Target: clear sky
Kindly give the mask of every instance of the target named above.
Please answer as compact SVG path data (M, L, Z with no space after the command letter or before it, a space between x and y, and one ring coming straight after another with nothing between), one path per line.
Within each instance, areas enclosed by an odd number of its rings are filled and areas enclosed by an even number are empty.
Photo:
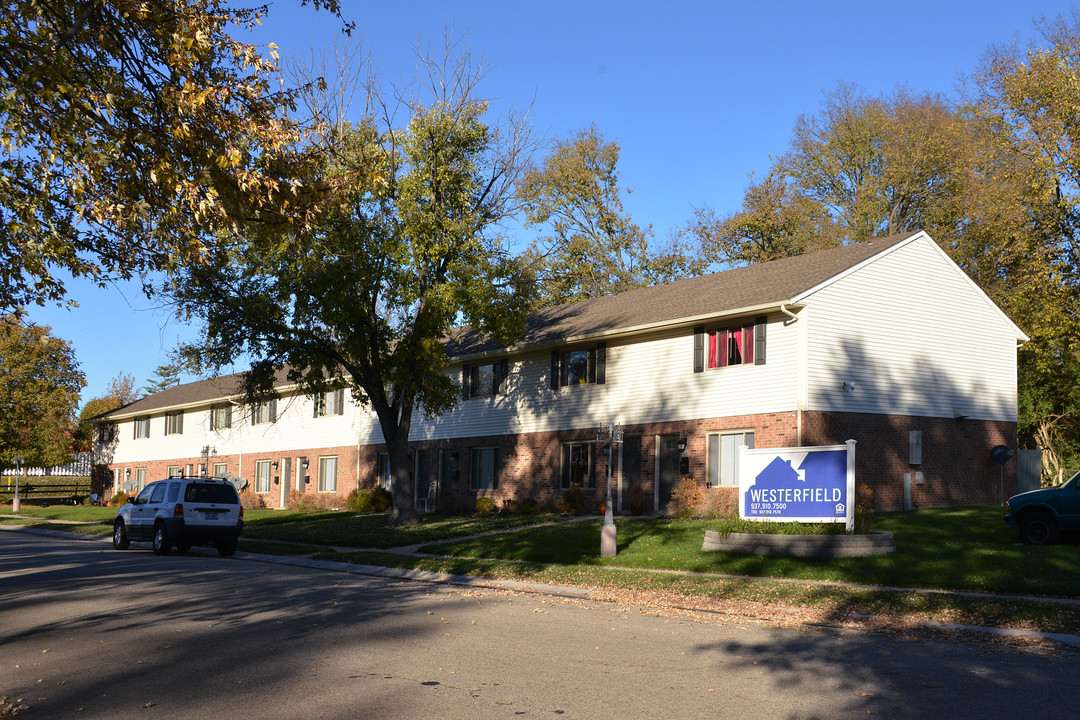
M988 45L1035 40L1035 19L1071 11L1069 2L1042 0L947 0L908 2L786 0L689 2L608 2L548 0L544 2L461 2L397 0L391 3L342 0L343 15L357 24L354 36L372 54L384 78L393 81L412 76L417 43L439 47L448 27L493 68L479 89L496 110L531 107L535 130L553 138L592 124L621 146L620 170L623 187L633 191L624 204L637 223L652 226L659 237L687 223L696 208L707 205L724 214L738 209L750 174L766 171L772 158L785 152L797 116L817 112L823 93L842 81L853 82L873 94L888 93L902 83L915 92L952 93L961 75L973 73ZM82 401L102 394L110 379L122 372L132 373L141 388L180 339L192 339L195 334L145 298L135 283L98 289L76 281L68 285L78 309L32 308L29 319L52 326L54 334L72 343L87 379ZM268 19L252 41L278 43L283 55L317 51L341 37L337 20L292 0L274 0Z

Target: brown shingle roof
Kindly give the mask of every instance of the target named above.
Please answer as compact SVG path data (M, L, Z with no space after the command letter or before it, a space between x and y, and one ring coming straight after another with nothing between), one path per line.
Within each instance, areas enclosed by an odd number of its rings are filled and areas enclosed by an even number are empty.
M524 334L514 347L520 349L576 338L706 316L720 316L744 309L781 304L917 234L910 232L880 239L686 279L659 286L642 288L604 297L543 309L527 318ZM228 398L239 393L244 373L175 386L108 413L104 418L117 415L128 416ZM452 358L507 349L469 328L461 328L447 344L447 352ZM281 370L276 385L286 384L285 370Z
M782 303L828 280L916 234L910 232L875 240L681 280L664 285L642 288L613 295L544 309L528 317L522 338L514 347L521 348L557 342L570 338L586 336L709 315L719 316L743 309ZM453 357L496 351L505 348L469 328L463 328L448 345L448 353Z

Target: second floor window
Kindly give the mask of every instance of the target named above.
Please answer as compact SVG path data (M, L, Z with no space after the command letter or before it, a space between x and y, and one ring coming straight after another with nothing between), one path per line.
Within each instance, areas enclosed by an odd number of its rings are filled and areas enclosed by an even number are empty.
M339 388L322 394L316 395L314 399L314 417L321 417L329 415L343 415L344 395L344 389Z
M221 430L231 428L231 405L223 405L212 408L210 414L210 430Z
M183 412L182 412L168 413L165 416L165 435L183 434Z
M150 417L144 417L134 419L134 439L145 438L149 438L150 434Z
M277 416L276 403L276 399L269 400L254 404L251 409L251 415L252 425L271 423L276 422Z
M496 362L479 365L465 364L462 371L462 399L468 399L478 397L488 397L506 393L506 382L509 371L509 364L507 358Z
M552 351L550 380L552 389L577 385L606 383L606 343L598 343L595 347Z

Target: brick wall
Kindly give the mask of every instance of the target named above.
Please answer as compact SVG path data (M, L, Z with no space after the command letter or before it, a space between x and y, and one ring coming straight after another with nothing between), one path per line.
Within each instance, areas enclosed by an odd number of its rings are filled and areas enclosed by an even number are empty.
M912 507L925 507L1000 503L1002 491L1002 466L991 462L990 451L995 445L1017 446L1016 423L999 421L846 413L806 412L804 416L804 445L840 444L850 438L856 440L856 481L868 483L874 491L876 509L901 509L904 505L904 473L912 472ZM912 429L922 432L922 465L909 465L909 433ZM1004 498L1008 498L1016 490L1016 461L1011 459L1004 467ZM924 485L915 484L914 471L923 471Z
M264 460L278 463L278 468L271 470L271 487L269 493L257 493L265 507L281 507L281 481L286 457L292 457L292 482L290 488L294 487L299 458L307 457L309 461L308 475L311 481L304 487L304 492L317 496L319 505L326 507L341 507L350 492L357 487L357 448L352 446L296 451L246 454L241 458L236 455L221 455L210 458L209 472L213 473L214 465L225 463L228 471L236 477L245 477L248 482L246 492L254 492L256 462ZM114 493L123 487L125 469L131 469L130 479L135 480L137 469L145 467L147 483L166 478L170 466L179 466L182 472L186 473L189 464L193 474L199 474L200 468L206 462L202 456L157 461L135 462L109 465L109 469L114 472ZM337 456L337 490L333 492L318 492L318 465L319 457Z

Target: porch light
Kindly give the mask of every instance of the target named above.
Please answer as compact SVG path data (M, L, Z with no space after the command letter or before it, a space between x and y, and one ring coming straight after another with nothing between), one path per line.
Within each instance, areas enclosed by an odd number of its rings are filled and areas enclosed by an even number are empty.
M677 443L677 449L681 452L685 451L687 446L687 438L685 435L680 437L679 441Z

